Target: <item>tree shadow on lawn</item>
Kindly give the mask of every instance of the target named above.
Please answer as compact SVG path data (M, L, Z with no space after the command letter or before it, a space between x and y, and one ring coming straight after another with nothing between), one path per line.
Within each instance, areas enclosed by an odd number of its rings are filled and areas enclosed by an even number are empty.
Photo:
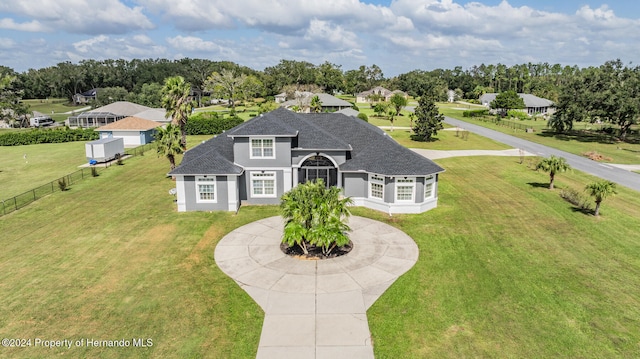
M575 213L577 212L586 215L590 216L594 215L595 211L593 209L589 208L583 208L575 206L570 206L569 208Z
M549 187L549 183L547 182L548 183L531 182L526 183L532 187L537 188L543 188L548 189Z
M580 142L598 143L609 144L614 144L619 142L619 140L613 136L606 134L589 131L580 130L576 130L570 131L566 133L559 133L552 131L547 130L543 130L542 132L535 134L541 137L552 138L563 141L569 141L574 140ZM629 143L634 143L638 141L626 141Z

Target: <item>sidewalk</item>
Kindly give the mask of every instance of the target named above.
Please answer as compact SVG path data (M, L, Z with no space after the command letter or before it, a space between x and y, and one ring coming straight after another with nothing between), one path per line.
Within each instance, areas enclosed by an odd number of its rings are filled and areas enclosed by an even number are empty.
M220 269L236 281L265 311L265 316L257 356L261 359L291 358L370 359L374 358L366 311L398 277L410 269L418 259L418 247L410 237L393 227L377 221L355 216L348 221L352 229L350 236L354 247L349 254L336 258L324 260L304 260L287 256L279 248L284 223L281 217L273 217L254 222L234 230L221 240L215 250L215 260Z

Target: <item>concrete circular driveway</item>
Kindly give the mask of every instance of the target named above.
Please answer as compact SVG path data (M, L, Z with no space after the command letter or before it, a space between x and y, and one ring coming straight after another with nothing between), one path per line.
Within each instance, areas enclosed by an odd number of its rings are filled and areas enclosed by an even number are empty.
M395 280L413 266L418 258L418 248L412 238L396 228L383 223L362 217L352 216L349 221L353 249L349 254L337 258L322 260L307 260L294 258L284 254L279 248L284 223L282 218L278 216L257 221L238 228L221 239L215 250L215 260L220 269L238 283L266 312L257 357L262 358L373 358L373 350L365 312Z

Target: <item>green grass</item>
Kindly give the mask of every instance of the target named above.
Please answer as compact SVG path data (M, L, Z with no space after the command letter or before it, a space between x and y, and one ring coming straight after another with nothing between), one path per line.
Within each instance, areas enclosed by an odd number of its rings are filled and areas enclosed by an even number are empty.
M29 112L37 111L46 115L50 115L56 122L64 122L71 114L63 114L66 112L74 111L81 112L80 109L87 107L86 105L76 106L70 105L68 99L60 99L57 98L53 99L41 99L23 100L23 102L29 105ZM54 114L51 114L53 110Z
M549 175L531 170L530 160L520 165L517 158L489 157L466 157L437 160L447 171L441 175L438 208L420 215L389 215L357 207L353 212L397 226L415 239L420 249L419 262L376 302L368 313L376 358L544 357L585 358L629 358L637 356L640 340L640 196L621 187L618 195L603 201L601 219L575 210L557 195L562 188L582 189L592 178L577 171L558 175L554 192L545 188ZM165 176L169 162L152 154L134 158L72 186L69 191L55 193L0 219L0 303L0 335L7 338L93 339L153 338L152 348L3 349L2 356L22 358L59 356L72 357L170 357L255 358L264 313L234 282L218 269L212 257L216 243L227 233L245 223L277 214L276 206L244 206L237 215L224 212L176 212L173 197L166 192L176 185ZM464 140L455 137L455 132L442 132L438 149L457 149ZM468 141L487 149L495 145L490 140L470 137ZM189 137L192 146L209 136Z
M78 170L78 166L87 163L85 151L85 142L70 142L68 143L31 145L21 146L4 146L0 147L0 187L0 201L12 197L55 180L63 176ZM192 147L212 136L188 136L188 147ZM155 150L150 150L147 154L156 157ZM27 159L23 159L26 153Z
M127 348L19 349L3 349L2 356L20 358L63 356L70 357L176 357L246 358L255 357L263 316L259 307L229 278L216 267L213 258L214 245L225 234L243 224L278 213L275 207L246 207L240 215L223 212L176 213L173 198L167 192L175 184L164 176L168 168L168 160L154 156L132 158L123 166L114 166L95 178L91 178L71 187L69 191L55 193L0 219L1 244L3 248L0 258L0 303L0 332L3 338L97 339L152 338L154 347L146 349Z
M506 145L478 135L471 133L467 133L464 137L462 132L440 130L432 142L425 142L415 141L411 139L411 130L394 130L393 132L386 130L387 133L403 146L410 148L416 148L438 150L467 150L472 149L495 150L502 150L512 148Z
M640 198L637 193L622 188L619 195L603 202L604 215L600 219L575 210L555 192L542 187L549 180L546 175L517 164L514 159L485 157L481 158L454 158L437 161L448 170L442 175L439 190L439 207L422 215L399 215L392 218L361 208L355 213L374 217L399 227L415 239L420 249L420 257L416 266L394 284L368 312L376 358L533 358L630 358L639 355L640 332ZM581 190L591 178L576 172L558 177L560 187L570 187Z
M7 199L39 186L43 185L67 174L78 170L78 166L87 162L85 151L85 142L71 142L67 143L30 145L22 146L0 146L0 184L0 199ZM25 153L27 157L25 161L24 157Z
M546 121L537 121L529 120L525 121L513 120L514 123L518 123L533 127L537 131L530 133L496 125L490 122L481 121L477 119L467 118L462 118L462 111L453 109L449 106L442 106L442 104L438 104L442 113L445 115L515 136L524 139L578 155L582 155L588 152L596 152L612 160L605 162L624 164L636 164L640 163L640 143L626 143L617 141L610 136L579 131L571 135L556 134L546 130ZM584 124L577 124L576 130L583 130Z
M603 202L601 219L573 210L557 193L543 188L549 177L517 163L515 158L474 157L439 160L447 170L441 177L439 208L420 215L388 215L363 208L353 212L392 224L414 237L420 249L419 263L388 290L368 312L377 358L542 357L634 357L640 337L640 250L636 232L640 229L640 197L622 188L619 195ZM87 357L176 357L255 358L262 322L262 311L213 261L214 246L225 234L243 224L278 213L275 206L244 206L237 215L224 212L175 213L175 204L167 191L175 185L165 175L169 163L163 158L140 156L71 187L69 191L56 193L0 219L2 253L0 257L0 325L2 337L24 337L117 339L134 337L153 338L153 348L4 349L4 355L17 358L52 356ZM591 179L575 171L557 177L557 186L581 189Z

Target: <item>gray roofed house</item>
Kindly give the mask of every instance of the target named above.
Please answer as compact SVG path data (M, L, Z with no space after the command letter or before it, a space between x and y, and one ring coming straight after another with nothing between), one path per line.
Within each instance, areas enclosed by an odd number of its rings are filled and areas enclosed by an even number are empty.
M392 91L385 88L381 86L377 86L372 89L356 94L356 103L376 102L371 100L371 95L375 95L379 96L381 101L389 101L392 96L397 93L401 94L404 97L408 99L408 94L400 90L396 90Z
M75 116L70 116L67 120L69 126L74 127L97 127L106 125L120 120L127 117L131 116L153 121L164 122L168 122L168 120L160 121L166 112L164 109L156 109L126 101L117 101L110 104L94 109L87 111Z
M541 98L531 94L518 93L519 97L521 97L524 101L526 110L529 115L540 114L552 114L555 110L555 106L553 102L547 99ZM481 96L479 100L482 105L489 107L492 101L496 99L497 93L486 93Z
M347 108L335 112L340 113L347 115L348 116L356 117L359 115L359 111L356 110L352 108Z
M294 106L299 106L302 112L306 113L310 112L310 104L313 97L318 96L320 100L322 108L322 112L333 112L352 107L352 104L329 94L323 93L300 92L296 92L296 99L283 102L279 106L290 109Z
M437 195L438 175L445 170L428 159L400 145L382 130L355 117L335 113L299 114L282 108L256 117L207 141L185 153L182 163L169 173L176 178L178 211L209 210L236 211L241 204L278 204L281 195L298 184L322 178L328 185L341 187L345 196L351 197L355 204L390 213L421 213L437 206Z

